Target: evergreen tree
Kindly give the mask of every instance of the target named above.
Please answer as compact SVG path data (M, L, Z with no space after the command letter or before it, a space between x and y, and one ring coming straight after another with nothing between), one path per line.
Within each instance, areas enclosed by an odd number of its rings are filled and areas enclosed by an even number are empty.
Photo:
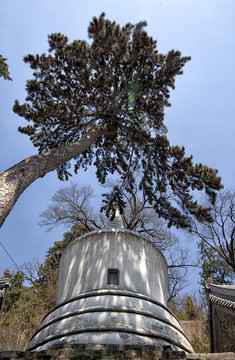
M0 328L0 350L23 350L33 334L38 327L42 318L48 310L44 300L44 296L39 296L34 286L29 287L24 285L25 276L23 272L17 271L13 277L9 288L6 295ZM46 287L44 290L44 294L48 293Z
M122 27L106 18L102 13L99 18L94 17L88 28L88 35L91 40L89 44L82 40L76 40L70 43L67 37L59 33L48 36L50 54L28 55L24 59L33 70L33 79L28 81L26 87L28 94L25 103L21 105L16 101L13 110L28 121L29 125L19 128L20 132L29 136L34 146L38 148L39 153L15 165L0 176L1 225L21 193L35 180L56 169L60 179L67 179L71 175L69 160L75 159L75 174L81 168L85 169L92 164L96 167L96 174L99 181L104 183L108 174L116 172L120 173L125 188L130 191L135 181L133 171L138 170L143 173L138 185L160 216L168 220L169 226L190 227L189 216L194 216L201 221L209 218L208 209L202 207L193 196L192 190L205 191L212 203L216 200L216 191L221 188L220 179L217 175L217 171L200 164L193 165L192 157L186 157L184 147L171 146L166 136L166 129L164 125L164 108L169 106L170 90L175 88L175 77L183 73L182 68L190 58L181 56L181 52L172 50L165 55L158 53L157 42L144 30L145 22L134 25L129 23ZM5 196L8 192L7 203Z
M191 296L190 297L189 295L184 298L182 303L180 307L175 312L179 320L187 320L185 321L194 320L202 320L205 316L205 315L201 306L196 305Z
M7 59L5 58L1 55L0 56L0 77L2 77L6 80L12 80L10 76L9 70L8 68L8 64L6 62Z
M192 299L191 296L188 296L185 303L185 316L187 320L194 320L200 317L202 311L194 304Z
M10 285L6 293L6 296L4 304L4 311L6 311L6 312L12 309L14 305L21 296L24 291L23 283L24 281L24 276L23 272L17 271L16 273L11 280Z

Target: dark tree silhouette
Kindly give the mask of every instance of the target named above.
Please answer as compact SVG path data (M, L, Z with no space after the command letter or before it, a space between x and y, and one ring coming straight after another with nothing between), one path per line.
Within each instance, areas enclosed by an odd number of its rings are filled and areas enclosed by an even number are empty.
M28 121L29 125L19 128L20 133L27 134L39 153L22 161L0 175L0 200L1 206L0 227L21 194L33 181L56 169L60 179L68 179L70 168L69 160L75 159L75 173L81 168L85 169L92 164L96 167L96 174L99 181L105 183L107 175L116 172L120 173L125 189L130 191L135 181L133 172L138 169L142 174L138 185L160 216L168 220L168 226L189 227L189 216L193 215L202 220L208 217L208 211L196 202L192 190L204 190L213 204L216 197L216 192L221 186L217 171L200 164L193 165L192 157L185 157L185 149L177 146L171 146L166 136L166 129L163 123L165 106L169 106L170 89L174 89L176 76L182 74L183 67L190 58L181 56L181 52L172 50L165 55L158 53L156 41L144 30L145 22L134 25L129 23L122 27L107 19L102 13L99 18L94 17L88 28L88 33L91 43L81 40L77 40L69 43L67 37L59 33L48 36L50 54L28 55L24 59L33 70L33 79L28 81L26 87L28 95L25 103L21 105L16 101L13 110Z

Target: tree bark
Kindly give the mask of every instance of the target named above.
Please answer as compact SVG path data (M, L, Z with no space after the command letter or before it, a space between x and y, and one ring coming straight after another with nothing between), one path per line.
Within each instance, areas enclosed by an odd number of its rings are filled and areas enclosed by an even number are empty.
M89 147L100 137L109 133L110 133L110 129L105 125L101 125L91 129L80 139L73 143L56 148L44 153L31 156L14 165L0 175L0 227L1 227L19 197L29 185L33 183L37 179L44 176L49 172L54 170L64 163L81 154Z

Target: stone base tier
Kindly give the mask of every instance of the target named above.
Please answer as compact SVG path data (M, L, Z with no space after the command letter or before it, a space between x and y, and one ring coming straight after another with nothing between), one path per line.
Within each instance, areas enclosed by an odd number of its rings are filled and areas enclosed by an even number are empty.
M143 346L147 345L160 346L161 350L184 351L191 354L193 350L178 321L170 310L161 303L145 295L130 291L114 289L90 291L71 298L55 307L43 320L40 327L31 340L26 350L35 351L42 351L56 347L62 347L66 345L77 344L103 344L130 345Z

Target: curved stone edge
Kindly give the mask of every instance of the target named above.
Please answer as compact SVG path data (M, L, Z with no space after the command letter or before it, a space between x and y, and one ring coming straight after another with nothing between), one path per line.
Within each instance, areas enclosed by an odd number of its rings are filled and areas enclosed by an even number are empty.
M187 353L193 352L187 347L181 344L173 339L169 337L153 333L147 333L143 331L136 329L132 329L113 327L105 327L96 329L92 328L88 328L80 330L76 329L62 332L58 334L50 336L38 343L33 346L26 349L28 351L38 351L43 350L43 345L47 344L49 350L51 346L59 344L56 340L65 340L64 343L62 341L62 345L76 343L80 344L84 342L76 340L76 335L85 334L100 333L102 338L106 333L114 333L116 336L121 337L120 334L124 334L133 335L141 338L145 341L144 339L152 340L152 339L161 341L160 347L164 347L169 348L169 345L173 345L173 349L169 349L172 350L184 351ZM142 346L142 344L137 344L134 346Z
M123 296L128 297L132 297L147 301L154 304L155 305L159 306L171 314L179 324L180 327L180 324L177 318L171 310L166 306L160 302L155 300L148 296L140 293L127 290L123 289L98 289L96 290L88 291L72 297L58 304L50 311L46 314L42 320L42 322L52 313L57 309L64 306L65 305L78 300L90 297L100 296L113 295Z
M68 244L64 251L71 246L73 246L75 242L76 242L88 237L92 237L98 234L106 233L109 234L129 234L127 233L134 235L139 238L141 238L151 244L156 248L158 249L161 255L161 256L166 264L167 266L167 262L165 257L159 247L152 241L143 235L139 233L132 230L126 229L111 229L107 228L109 229L103 229L91 231L78 237Z
M31 340L40 332L51 325L62 320L66 319L70 317L86 314L100 312L112 312L125 313L132 314L141 315L152 318L159 321L164 323L172 327L178 331L186 338L187 338L182 329L173 324L167 319L164 317L159 315L155 315L148 311L144 311L136 308L127 308L121 307L123 308L107 307L96 307L90 308L88 307L81 310L74 311L68 312L63 315L56 317L42 325L40 327L34 334Z
M180 350L182 349L187 352L192 352L189 340L185 335L177 319L171 311L164 305L147 296L138 293L122 290L106 290L102 289L102 290L87 292L74 297L58 305L44 317L41 326L33 336L28 346L28 350L36 349L44 344L63 337L85 333L104 332L110 332L114 333L118 331L122 333L134 334L138 336L143 336L147 338L158 339L162 339L167 343L171 343L176 346ZM44 340L33 341L34 337L51 325L59 322L64 319L78 315L99 312L113 312L135 314L151 318L154 320L164 323L174 329L183 336L189 345L181 344L178 340L171 337L168 337L163 334L161 335L155 333L150 330L146 331L142 329L136 329L125 327L126 328L110 327L100 327L100 331L95 328L89 328L77 329L74 334L70 330L51 336L46 336ZM154 305L162 308L170 314L176 321L179 326L177 326L164 316L157 314L158 315L153 314L148 311L131 307L123 308L118 308L114 306L110 307L88 307L76 312L73 311L65 313L46 322L46 318L51 314L61 307L72 302L76 302L77 300L100 296L102 295L106 297L106 295L130 297L134 299L140 299L154 304Z
M109 229L103 229L91 231L80 236L75 239L70 243L68 244L66 248L70 247L75 242L81 239L95 235L98 233L127 233L132 234L138 237L142 238L152 244L157 248L160 250L156 244L152 241L143 235L139 233L132 230L126 229L111 229L107 228ZM162 254L164 258L166 257Z

